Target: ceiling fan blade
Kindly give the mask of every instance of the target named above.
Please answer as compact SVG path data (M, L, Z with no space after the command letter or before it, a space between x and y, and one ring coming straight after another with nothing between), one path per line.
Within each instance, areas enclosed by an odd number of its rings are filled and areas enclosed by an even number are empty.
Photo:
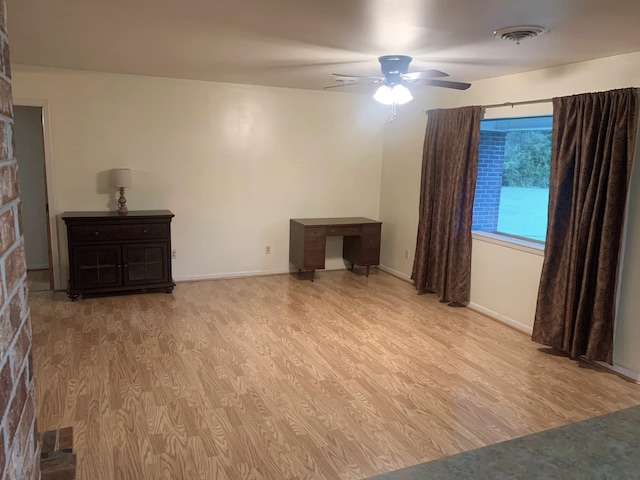
M407 80L412 80L433 78L442 77L446 77L450 76L446 73L438 70L431 69L431 70L418 71L404 74L401 75L402 79Z
M471 85L470 83L459 82L443 80L429 79L423 79L419 80L420 84L440 87L456 89L460 90L464 90L468 89Z
M332 75L341 79L367 80L380 82L385 80L385 78L380 76L366 76L352 75L348 75L333 73Z
M372 85L380 82L374 82L366 81L364 82L346 82L336 85L323 87L323 89L330 89L343 87L355 85Z

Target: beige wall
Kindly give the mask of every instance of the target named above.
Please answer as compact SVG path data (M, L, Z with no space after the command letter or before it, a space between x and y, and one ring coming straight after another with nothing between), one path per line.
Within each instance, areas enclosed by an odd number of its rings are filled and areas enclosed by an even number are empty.
M268 273L288 271L288 233L290 217L365 216L378 219L383 130L388 114L368 96L159 78L15 66L14 71L14 99L47 99L50 111L51 149L55 204L53 212L115 209L114 190L107 187L107 170L118 167L132 168L135 185L126 192L129 209L169 209L175 213L172 240L178 256L173 263L175 279L209 278L249 273ZM340 238L330 240L327 268L343 268ZM66 285L66 245L63 228L59 228L62 277L59 286ZM271 255L265 255L265 245L271 245Z
M386 268L408 278L411 272L417 229L422 147L426 122L425 109L512 102L537 99L640 85L640 52L522 74L478 81L467 92L435 90L424 93L413 102L400 108L395 122L386 128L382 172L380 219L385 225L382 241L381 261ZM471 301L476 307L525 331L532 329L535 310L535 299L542 263L541 256L473 239L473 252ZM640 290L640 250L631 245L640 243L640 225L635 219L640 213L640 195L634 193L630 201L626 254L623 267L615 346L615 363L621 367L640 373L640 351L637 347L637 340L640 336L640 296L632 294ZM550 104L487 110L489 116L517 116L550 113ZM632 182L632 189L640 183L637 167ZM409 259L404 258L404 250L409 249Z

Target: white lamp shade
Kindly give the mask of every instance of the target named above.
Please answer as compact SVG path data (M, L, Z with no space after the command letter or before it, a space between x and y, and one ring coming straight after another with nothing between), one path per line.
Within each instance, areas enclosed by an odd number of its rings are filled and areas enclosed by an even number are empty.
M390 105L393 103L392 96L392 89L386 85L381 85L378 89L374 95L373 98L380 103L386 105Z
M129 169L113 169L111 171L110 180L111 186L115 188L128 187L132 187L132 171Z
M401 105L407 103L413 99L412 95L408 88L400 84L390 87L387 85L381 85L374 95L374 99L380 103L387 105L397 104Z
M407 103L413 99L412 95L408 88L403 85L398 84L394 86L391 93L393 102L400 105Z

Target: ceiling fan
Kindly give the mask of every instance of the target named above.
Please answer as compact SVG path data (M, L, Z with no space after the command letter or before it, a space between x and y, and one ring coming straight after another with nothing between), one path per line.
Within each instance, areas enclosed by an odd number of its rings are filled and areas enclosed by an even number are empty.
M406 85L426 85L463 90L468 89L472 84L438 79L450 75L435 69L408 73L408 68L413 58L405 55L385 55L378 58L383 76L361 76L337 74L333 74L334 78L340 84L326 87L324 89L339 88L349 85L366 84L382 84L373 96L378 102L389 105L402 104L409 102L413 97Z

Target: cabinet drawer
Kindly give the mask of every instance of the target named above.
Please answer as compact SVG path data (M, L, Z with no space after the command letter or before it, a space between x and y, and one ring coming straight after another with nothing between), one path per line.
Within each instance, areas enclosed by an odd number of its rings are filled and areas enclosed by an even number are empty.
M361 227L352 225L353 226L342 226L328 227L327 231L327 235L338 236L359 235L361 231Z
M362 226L362 233L363 235L368 234L373 234L380 235L381 229L381 224L369 224L371 225L366 225Z
M326 234L326 227L309 227L305 228L305 237L324 237Z
M304 252L317 251L323 251L324 253L325 247L325 238L321 237L309 237L304 240Z
M121 225L121 238L128 240L161 239L169 239L169 224L133 224L131 225Z
M96 225L90 226L86 225L74 226L71 227L71 242L77 242L103 241L126 240L149 239L165 239L169 237L169 224L134 224L132 225Z

